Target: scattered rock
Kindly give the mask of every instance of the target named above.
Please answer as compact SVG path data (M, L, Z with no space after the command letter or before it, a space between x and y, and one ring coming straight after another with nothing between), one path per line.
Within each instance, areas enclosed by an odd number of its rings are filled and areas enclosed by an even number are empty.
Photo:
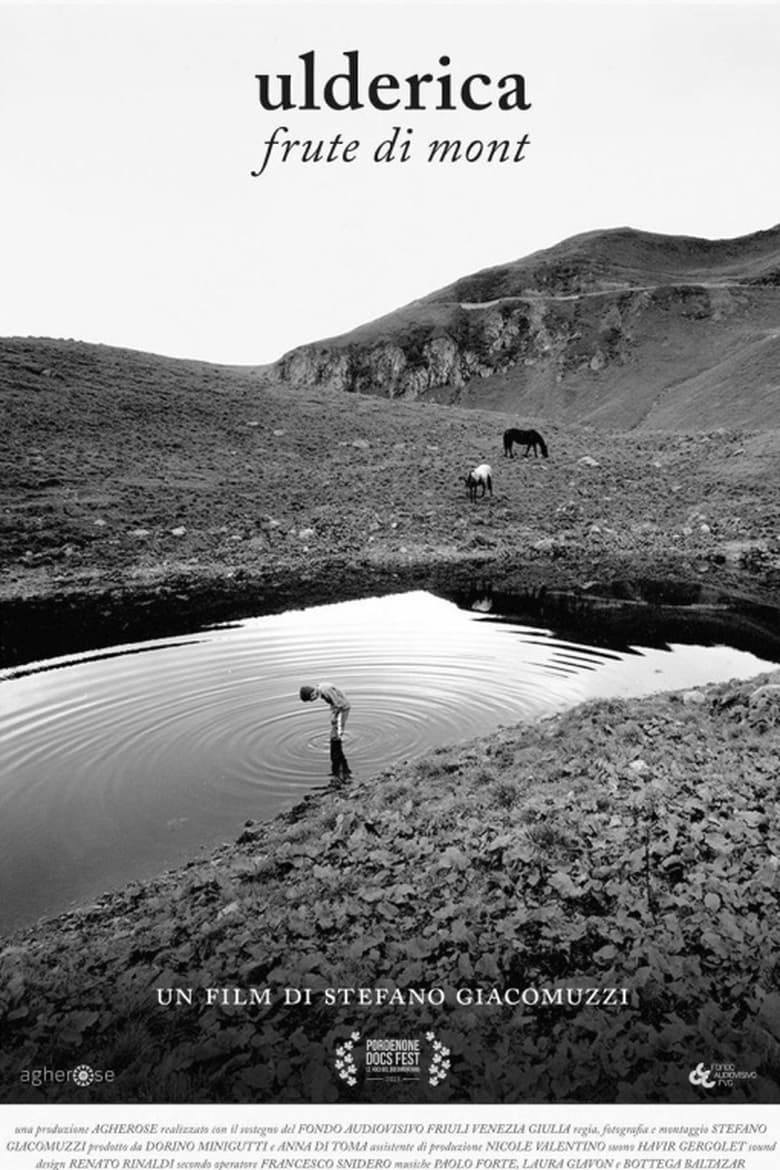
M170 530L171 535L178 537L184 536L187 530L185 526L178 526Z
M599 462L591 456L587 455L578 459L578 465L595 468L600 466Z
M703 705L707 701L705 695L699 691L692 690L683 693L682 698L683 703L687 705Z
M239 908L239 904L238 901L233 901L222 908L218 913L216 917L218 921L237 912Z
M253 822L247 822L246 826L242 833L236 838L236 844L245 844L253 842L262 836L262 826L255 826Z
M749 695L748 702L752 722L758 718L767 725L772 726L780 725L780 684L767 684L758 688Z
M368 440L364 439L356 439L352 441L352 446L359 449L364 450L370 450L370 444Z
M780 1042L780 993L774 992L770 992L765 998L759 1011L758 1017L761 1024Z

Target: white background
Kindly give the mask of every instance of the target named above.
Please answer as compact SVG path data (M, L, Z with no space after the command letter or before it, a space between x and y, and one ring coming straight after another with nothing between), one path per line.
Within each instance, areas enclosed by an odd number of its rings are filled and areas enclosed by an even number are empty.
M2 264L0 334L61 336L220 362L265 363L298 344L348 330L480 268L511 261L579 232L625 225L660 233L730 238L772 226L779 214L780 7L776 4L624 3L308 4L0 5L0 135ZM449 54L452 75L523 73L532 107L528 112L262 111L254 75L300 72L298 56L312 48L325 75L343 70L345 49L359 49L362 76L440 72L438 56ZM277 164L256 180L264 139L282 123L298 138L359 137L363 150L354 164ZM523 163L428 164L424 147L432 136L519 140L527 132L531 140ZM370 152L400 121L413 128L414 155L408 164L374 164Z

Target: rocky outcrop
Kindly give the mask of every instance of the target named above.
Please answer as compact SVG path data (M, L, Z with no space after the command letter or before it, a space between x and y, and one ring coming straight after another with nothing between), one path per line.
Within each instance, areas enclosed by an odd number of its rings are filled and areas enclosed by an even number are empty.
M498 374L513 374L519 390L531 370L556 384L573 375L597 375L610 366L626 366L647 332L655 332L658 316L671 313L683 320L719 322L732 313L740 300L727 290L690 286L679 288L668 287L559 298L509 298L486 305L451 305L447 321L400 328L394 336L354 342L348 336L301 347L285 355L273 369L273 377L294 386L324 386L334 390L416 398L446 389L453 401L466 384Z

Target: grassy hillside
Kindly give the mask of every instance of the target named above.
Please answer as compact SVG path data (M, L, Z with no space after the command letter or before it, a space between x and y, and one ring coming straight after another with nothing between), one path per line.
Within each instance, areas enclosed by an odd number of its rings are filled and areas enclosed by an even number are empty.
M322 386L397 397L415 397L591 425L673 430L738 425L759 427L780 425L776 344L780 305L780 227L733 240L716 241L655 235L626 228L583 234L519 261L484 270L340 336L302 346L281 358L274 373L293 386Z
M219 593L232 584L273 577L289 595L294 575L313 576L336 563L342 566L339 589L358 586L366 567L465 564L476 558L521 566L531 587L550 579L566 584L626 575L670 575L735 584L749 571L751 588L777 595L780 430L719 429L675 434L539 423L552 452L549 459L504 459L501 436L516 414L265 383L256 370L214 366L65 341L13 339L0 342L0 388L7 438L0 452L4 597L48 596L66 590L156 587L175 576L182 582L219 581ZM494 464L494 497L470 506L461 477L485 458ZM736 403L724 390L724 405Z

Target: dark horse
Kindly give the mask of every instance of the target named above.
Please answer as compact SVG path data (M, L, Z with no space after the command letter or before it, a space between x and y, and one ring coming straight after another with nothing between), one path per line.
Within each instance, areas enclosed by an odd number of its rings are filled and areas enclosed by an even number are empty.
M548 448L542 436L535 430L521 430L512 428L505 431L503 437L504 455L513 457L513 443L525 444L524 456L528 455L532 446L535 458L537 454L537 446L540 450L543 457L548 458Z

